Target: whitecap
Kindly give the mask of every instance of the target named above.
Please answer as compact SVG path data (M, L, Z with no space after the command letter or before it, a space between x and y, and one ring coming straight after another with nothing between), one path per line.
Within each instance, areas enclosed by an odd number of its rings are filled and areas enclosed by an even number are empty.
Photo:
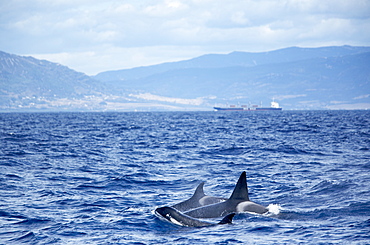
M269 204L267 207L268 211L267 214L270 215L278 215L283 208L278 204Z

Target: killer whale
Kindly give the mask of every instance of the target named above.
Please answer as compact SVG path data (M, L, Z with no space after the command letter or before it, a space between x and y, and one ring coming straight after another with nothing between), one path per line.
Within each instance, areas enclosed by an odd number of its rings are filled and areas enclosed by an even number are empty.
M200 227L211 226L219 224L231 224L235 213L232 213L227 215L218 223L213 223L197 219L184 214L176 209L172 207L161 207L154 210L157 215L157 216L163 219L163 218L172 223L177 225L191 227Z
M227 200L227 198L222 198L205 195L203 187L204 187L204 182L203 182L198 185L192 197L187 200L184 201L171 206L172 207L179 211L184 212L193 209L208 205L222 202Z
M263 206L253 202L249 198L248 189L247 185L246 176L245 170L240 176L234 189L229 199L223 202L212 204L205 206L200 207L184 212L185 215L195 218L215 218L224 216L233 213L247 212L251 212L261 214L265 213L269 210Z

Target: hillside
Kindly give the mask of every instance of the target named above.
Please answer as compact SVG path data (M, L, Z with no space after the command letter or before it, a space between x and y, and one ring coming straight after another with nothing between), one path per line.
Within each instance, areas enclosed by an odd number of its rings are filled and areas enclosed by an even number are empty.
M88 98L92 98L96 96L100 96L104 89L101 84L88 76L82 73L74 71L65 66L44 60L39 60L32 57L24 57L0 52L0 107L2 110L11 109L69 109L81 109L85 107L84 102Z

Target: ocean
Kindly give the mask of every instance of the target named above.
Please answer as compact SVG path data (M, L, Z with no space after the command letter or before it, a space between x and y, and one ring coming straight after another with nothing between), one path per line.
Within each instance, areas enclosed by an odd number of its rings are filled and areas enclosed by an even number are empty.
M0 113L0 244L370 244L370 111L316 111L210 112L126 112ZM230 197L239 175L246 170L250 200L273 209L266 215L242 213L236 215L232 224L197 228L177 226L157 218L152 212L156 207L172 205L191 197L197 185L205 180L204 190L207 195L222 197ZM221 219L210 219L215 223Z

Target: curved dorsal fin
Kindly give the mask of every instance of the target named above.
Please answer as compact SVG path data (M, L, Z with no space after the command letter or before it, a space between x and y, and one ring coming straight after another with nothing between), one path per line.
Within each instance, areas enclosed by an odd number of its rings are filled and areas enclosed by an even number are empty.
M239 178L237 183L234 189L232 194L229 199L236 199L240 200L249 201L248 189L247 184L246 177L246 173L247 172L243 171Z
M203 182L199 184L194 193L192 197L187 200L184 201L174 205L172 207L180 211L184 211L196 208L202 206L199 202L199 200L205 196L203 189L204 183L205 182Z
M205 182L203 182L199 184L194 193L192 197L192 198L196 198L199 199L205 196L204 190L203 189Z
M223 218L218 224L231 224L232 222L232 220L235 215L235 213L232 213L228 215Z

